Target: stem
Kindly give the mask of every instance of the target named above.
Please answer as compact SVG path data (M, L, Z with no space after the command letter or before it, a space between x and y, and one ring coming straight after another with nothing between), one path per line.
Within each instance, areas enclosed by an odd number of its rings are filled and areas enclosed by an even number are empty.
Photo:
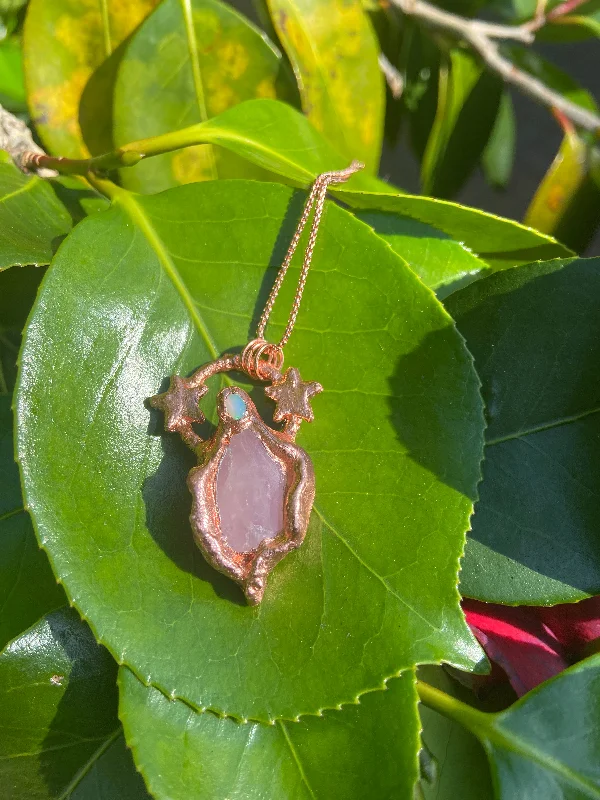
M600 115L583 108L567 99L547 86L539 80L519 68L512 62L501 54L495 39L520 41L531 44L534 40L535 31L550 18L543 16L523 25L513 26L491 24L484 21L468 19L442 10L423 0L390 0L406 15L413 16L434 27L451 32L470 45L477 52L489 69L500 75L506 83L511 84L544 106L557 109L578 126L594 132L600 132ZM561 8L570 10L573 3L565 3ZM554 13L552 19L561 16Z
M480 711L434 687L417 679L417 689L420 701L428 707L457 722L470 731L480 739L489 737L490 722L493 715Z
M123 189L111 181L107 179L99 177L90 172L86 172L85 176L88 182L100 193L112 201L114 201L127 192Z
M86 159L72 159L64 157L54 157L42 153L28 152L21 157L20 163L23 168L32 171L41 167L52 169L62 174L71 174L82 175L89 179L90 173L100 173L124 167L133 166L145 158L162 154L190 146L204 143L200 131L202 122L187 128L127 144L111 152Z

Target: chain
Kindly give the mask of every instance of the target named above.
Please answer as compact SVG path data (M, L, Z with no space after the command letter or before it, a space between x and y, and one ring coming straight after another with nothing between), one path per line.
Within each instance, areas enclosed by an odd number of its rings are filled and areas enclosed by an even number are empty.
M319 226L323 213L327 189L330 184L343 183L364 166L359 161L353 161L346 169L328 172L319 175L314 182L304 207L303 212L263 311L257 328L256 341L264 341L264 333L275 302L304 229L314 207L314 216L292 307L284 334L277 346L268 345L272 348L281 350L289 340L297 318L316 242Z

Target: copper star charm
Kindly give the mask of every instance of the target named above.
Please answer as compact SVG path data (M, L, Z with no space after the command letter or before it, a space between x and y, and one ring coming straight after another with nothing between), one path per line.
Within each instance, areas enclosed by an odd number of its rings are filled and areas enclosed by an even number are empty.
M208 387L204 386L191 387L186 380L174 374L171 378L169 389L164 393L155 395L149 399L150 404L155 408L162 410L165 415L165 429L171 432L179 432L189 427L192 422L203 422L206 418L199 408L199 401L208 391Z
M317 382L303 382L298 369L291 367L282 375L280 380L265 388L265 394L276 402L276 409L273 416L274 421L279 422L296 418L303 419L310 422L315 418L309 402L310 397L323 391L323 387Z

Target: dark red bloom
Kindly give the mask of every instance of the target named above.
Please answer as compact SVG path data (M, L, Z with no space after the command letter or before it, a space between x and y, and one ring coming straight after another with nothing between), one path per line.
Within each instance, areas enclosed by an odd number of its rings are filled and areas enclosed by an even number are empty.
M492 662L502 669L516 693L520 696L564 669L587 654L591 642L600 637L600 596L574 604L563 604L547 608L523 606L512 607L486 603L467 599L463 600L463 609L470 627ZM498 681L498 671L494 670L489 678L493 683Z

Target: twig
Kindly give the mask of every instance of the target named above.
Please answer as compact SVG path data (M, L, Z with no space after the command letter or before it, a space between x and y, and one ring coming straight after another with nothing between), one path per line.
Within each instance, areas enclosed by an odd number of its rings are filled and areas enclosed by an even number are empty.
M379 53L379 66L386 80L386 82L394 99L399 99L402 95L404 88L404 79L402 75L383 53Z
M534 41L534 33L525 25L514 26L491 23L481 20L468 19L450 12L445 11L423 0L391 0L392 4L398 7L404 14L417 17L436 27L452 31L462 36L468 31L478 33L491 39L495 38L518 41L529 44Z
M25 123L0 105L0 150L4 150L9 153L18 167L24 171L30 170L30 166L23 163L23 157L33 154L39 154L44 155L44 151L33 141L31 132ZM40 178L57 177L58 172L41 165L35 169Z
M417 17L427 24L452 32L468 44L477 52L488 67L499 75L508 83L513 85L543 105L561 112L574 123L582 128L595 132L600 131L600 115L578 105L546 86L543 82L522 70L501 54L495 39L514 40L530 43L534 41L534 32L531 27L531 23L517 26L494 25L484 21L467 19L440 9L423 0L391 0L403 13Z
M543 82L526 72L518 68L508 59L501 55L496 44L486 37L471 33L466 39L479 54L488 67L499 74L503 79L546 107L559 110L574 123L582 128L595 132L600 131L600 115L574 103L548 87Z
M546 10L547 0L538 0L536 11L532 20L523 25L533 32L537 31L549 22L557 21L560 22L560 18L571 13L590 0L566 0L553 8L549 11Z

